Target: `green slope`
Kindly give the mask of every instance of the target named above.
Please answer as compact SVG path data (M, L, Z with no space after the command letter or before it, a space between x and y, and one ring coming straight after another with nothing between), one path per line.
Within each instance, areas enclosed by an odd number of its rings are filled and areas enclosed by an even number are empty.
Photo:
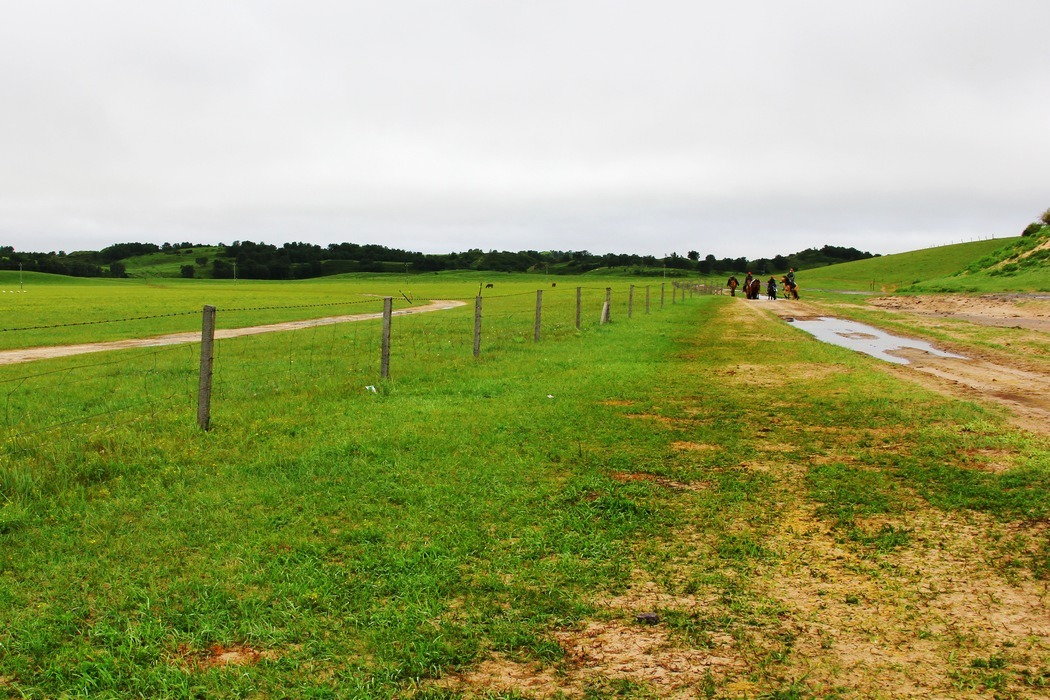
M1021 236L949 245L839 264L798 272L798 281L802 289L819 289L829 291L866 291L880 293L901 291L948 278L961 272L975 262L993 255L996 251L1013 246L1022 240ZM1003 291L1009 288L1004 278L999 283Z
M1011 239L1002 247L976 260L961 270L951 275L936 279L922 281L904 291L925 292L971 292L982 293L1005 292L1050 292L1050 226L1043 226L1041 230L1035 231L1026 236Z
M186 265L193 265L196 269L195 277L210 277L210 264L215 258L220 257L224 249L216 246L202 246L192 249L185 249L168 252L160 252L144 255L129 257L121 261L126 267L126 274L131 277L157 277L174 278L181 277L181 268ZM207 258L208 262L203 266L196 264L196 258Z

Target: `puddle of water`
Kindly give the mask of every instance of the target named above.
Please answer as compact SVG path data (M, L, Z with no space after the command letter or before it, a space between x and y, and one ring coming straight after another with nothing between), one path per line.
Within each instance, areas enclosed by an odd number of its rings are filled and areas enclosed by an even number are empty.
M937 349L928 342L895 336L873 327L853 321L833 318L822 317L815 320L793 320L793 324L813 335L819 340L864 353L883 360L899 364L910 364L907 359L890 354L893 351L907 348L919 350L936 356L961 359L967 358Z

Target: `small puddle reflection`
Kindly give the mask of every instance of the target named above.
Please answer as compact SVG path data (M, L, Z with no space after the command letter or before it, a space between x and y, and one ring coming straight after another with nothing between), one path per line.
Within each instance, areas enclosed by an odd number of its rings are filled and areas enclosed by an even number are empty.
M963 356L957 355L939 350L928 342L895 336L873 327L857 322L833 318L822 317L815 320L792 320L793 324L813 335L819 340L864 353L883 360L899 364L909 364L908 359L890 354L890 352L907 348L919 350L940 357L967 359Z

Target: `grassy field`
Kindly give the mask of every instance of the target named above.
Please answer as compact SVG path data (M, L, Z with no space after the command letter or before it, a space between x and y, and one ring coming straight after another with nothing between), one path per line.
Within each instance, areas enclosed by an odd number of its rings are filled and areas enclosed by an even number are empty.
M23 292L19 293L19 272L0 271L0 289L13 290L0 296L3 329L0 333L0 349L133 338L200 329L200 314L205 304L217 307L220 328L261 324L381 310L382 298L390 295L399 309L429 299L457 299L471 302L479 293L493 299L532 294L542 289L550 300L574 301L576 287L584 287L589 295L603 295L607 287L616 291L616 303L625 305L631 285L635 285L640 303L647 285L655 304L662 284L669 304L672 281L617 277L546 277L542 275L509 275L505 273L456 272L425 275L351 274L292 282L168 279L79 279L32 273L23 274Z
M959 272L944 278L922 282L914 285L910 291L923 292L988 292L1017 291L1050 292L1050 226L1044 226L1041 231L1025 237L1009 239L1009 243L973 261Z
M800 286L807 289L816 288L826 291L859 291L879 293L891 292L927 281L946 277L962 270L975 261L1017 241L1019 238L996 239L949 245L839 264L800 272L798 278Z
M799 284L808 289L880 293L945 293L1050 292L1050 251L1045 249L1050 233L1050 227L1045 227L1041 233L1027 237L1004 238L958 244L833 265L799 273Z
M122 261L126 266L126 272L130 277L151 278L180 278L182 267L188 265L195 266L197 278L204 277L206 272L210 272L210 263L223 252L224 248L216 246L200 246L195 248L168 252L159 252L147 255L133 256ZM207 262L202 266L196 262L197 258L207 258Z
M624 280L617 281L612 324L596 325L605 285L587 290L584 330L573 328L574 284L544 287L544 338L532 342L536 279L506 276L486 292L483 355L470 356L473 307L397 320L391 381L378 380L376 323L350 324L219 343L213 430L203 434L194 426L195 354L191 347L2 368L6 416L16 433L0 447L0 691L10 697L351 698L652 698L682 693L723 698L889 697L903 686L941 697L1044 697L1050 690L1050 650L1044 629L1018 611L1045 615L1050 550L1042 524L1050 514L1050 443L1008 426L1000 410L934 395L885 371L878 361L824 345L727 297L695 297L642 311L642 296L627 319ZM120 317L212 304L248 308L238 324L315 312L265 308L353 301L369 293L472 299L484 277L438 279L430 287L415 278L349 279L266 285L87 283L34 285L10 307L45 326L127 310ZM59 410L64 424L34 431ZM656 626L637 622L641 611L659 615ZM166 332L184 321L150 320ZM646 669L679 668L669 679ZM107 339L125 332L95 325Z

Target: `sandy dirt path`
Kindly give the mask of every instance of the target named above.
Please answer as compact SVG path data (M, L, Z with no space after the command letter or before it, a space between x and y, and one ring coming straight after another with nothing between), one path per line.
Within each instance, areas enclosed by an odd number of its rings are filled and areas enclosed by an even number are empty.
M1025 366L1019 361L970 347L959 353L967 355L965 359L939 357L919 350L900 350L893 353L910 361L907 365L887 365L887 370L941 392L970 400L986 400L1009 408L1015 424L1035 432L1050 434L1050 375L1033 366ZM948 317L989 326L1008 325L1050 332L1050 302L1037 298L1030 301L1000 296L984 298L932 297L924 305L921 298L902 299L894 297L876 300L875 306L891 309L895 312ZM740 299L742 303L759 312L770 312L784 319L812 319L834 314L802 301L782 300L773 301Z
M130 339L96 343L30 348L0 351L0 365L12 364L114 350L152 347L201 342L201 331L194 331L164 335L142 339ZM258 334L297 330L342 323L379 319L384 315L380 312L319 318L240 328L215 330L215 339L226 339ZM416 306L393 311L392 316L400 316L444 310L463 306L467 302L450 300L434 300L423 306Z
M987 326L1024 328L1050 333L1050 294L996 294L973 296L946 294L942 295L874 297L866 300L869 305L893 311L956 319Z

